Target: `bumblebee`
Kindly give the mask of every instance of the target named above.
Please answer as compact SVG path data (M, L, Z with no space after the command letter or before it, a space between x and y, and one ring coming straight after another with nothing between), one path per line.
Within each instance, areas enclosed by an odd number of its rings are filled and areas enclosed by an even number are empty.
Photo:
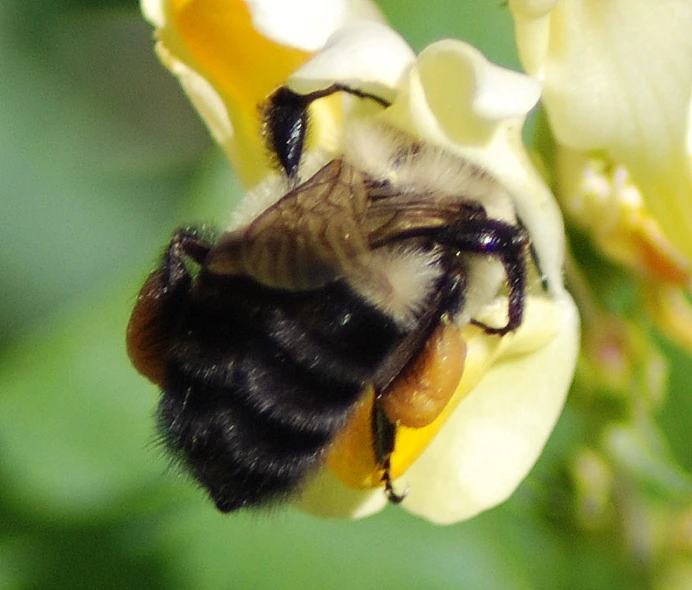
M388 106L384 99L338 85L304 96L282 87L269 99L264 114L267 145L274 155L286 189L248 215L237 227L212 235L194 228L176 230L160 264L141 288L127 331L128 352L136 369L162 388L157 420L164 443L223 512L268 504L295 495L324 462L338 435L344 430L366 390L375 395L370 414L373 452L383 490L393 503L404 497L393 489L390 468L398 427L427 424L440 412L446 400L432 402L432 415L416 408L403 391L418 378L431 340L444 341L446 331L472 321L490 334L503 335L520 327L525 302L530 240L514 212L508 192L486 171L438 146L427 144L383 123L366 120L349 124L342 152L305 180L300 177L310 104L338 91ZM485 273L493 296L505 285L508 303L507 324L493 327L476 322L467 295Z

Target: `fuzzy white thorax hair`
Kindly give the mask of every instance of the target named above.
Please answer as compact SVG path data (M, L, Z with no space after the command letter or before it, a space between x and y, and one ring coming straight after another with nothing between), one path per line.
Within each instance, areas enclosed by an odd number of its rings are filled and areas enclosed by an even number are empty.
M411 329L416 325L418 313L422 311L426 301L443 271L442 267L438 264L439 255L431 251L425 251L409 246L396 245L381 248L372 252L369 268L370 272L367 277L346 277L347 281L356 292L372 305L390 317L403 328Z
M387 181L394 187L408 193L428 194L439 200L468 201L482 205L489 217L511 223L517 222L512 198L507 190L492 176L480 167L443 147L417 140L411 136L390 126L370 119L352 122L344 142L344 158L355 167L375 179Z

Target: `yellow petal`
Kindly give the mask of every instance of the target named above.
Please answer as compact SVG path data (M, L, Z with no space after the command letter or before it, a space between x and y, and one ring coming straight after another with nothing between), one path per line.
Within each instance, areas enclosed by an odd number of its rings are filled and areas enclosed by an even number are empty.
M160 27L157 32L159 43L157 49L164 62L179 78L217 140L229 156L245 185L255 185L272 166L261 134L261 119L259 107L271 92L284 82L289 75L311 56L307 52L280 44L263 36L254 28L251 11L243 0L171 0L164 3L145 2L146 14Z
M278 3L273 0L141 0L142 9L148 20L157 27L157 51L162 61L178 78L216 140L227 154L244 184L251 188L264 178L273 166L261 133L260 106L271 92L281 85L324 44L333 32L345 23L367 20L383 20L379 11L369 0L346 0L326 2L315 0L299 0L289 3ZM308 140L312 145L333 141L334 127L340 116L340 107L336 102L327 100L315 105L314 124Z

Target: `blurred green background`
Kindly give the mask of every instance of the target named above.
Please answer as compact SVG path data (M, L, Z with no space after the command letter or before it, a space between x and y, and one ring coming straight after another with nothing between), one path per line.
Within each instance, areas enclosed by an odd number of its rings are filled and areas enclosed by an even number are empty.
M360 522L322 521L288 508L272 513L220 516L198 490L171 468L155 442L153 414L158 392L131 368L124 352L124 330L137 290L173 228L184 222L214 220L237 200L240 188L173 78L154 59L151 31L132 2L100 0L4 0L0 5L0 261L3 279L0 315L0 589L157 588L203 589L212 588L438 589L645 588L686 579L688 546L676 547L672 566L666 552L642 545L667 535L662 547L690 540L692 519L685 520L690 488L688 475L668 456L665 444L652 453L647 441L629 440L635 466L626 466L647 510L644 535L632 537L622 522L638 522L640 513L624 515L617 494L592 489L611 469L596 452L579 455L580 449L593 447L593 420L584 420L582 412L593 412L592 394L576 394L535 470L509 502L466 523L440 529L395 508ZM437 0L433 3L385 1L380 3L393 25L418 49L446 35L468 39L496 61L518 69L509 10L498 0ZM671 395L655 418L681 462L690 469L690 361L671 349ZM583 483L574 467L577 455L586 458L587 476ZM673 526L684 527L670 542Z

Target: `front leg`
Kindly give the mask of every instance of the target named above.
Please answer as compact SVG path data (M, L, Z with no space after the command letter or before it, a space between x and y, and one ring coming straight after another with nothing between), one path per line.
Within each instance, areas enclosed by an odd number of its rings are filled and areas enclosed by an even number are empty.
M434 239L440 243L452 245L461 251L498 258L504 266L508 290L508 322L503 328L491 327L477 321L472 321L490 334L502 335L515 330L521 325L525 303L526 289L526 259L530 240L528 234L522 227L491 218L479 219L472 218L434 231Z
M438 213L436 218L428 208L419 207L397 212L390 221L373 231L369 236L371 247L378 247L412 238L427 238L443 246L450 247L459 252L477 254L499 259L502 263L505 271L508 290L508 322L503 328L491 327L476 321L472 323L483 327L488 334L503 335L518 328L522 322L526 290L526 263L530 242L528 234L523 227L487 217L481 206L465 206L463 210L464 218L445 220L445 216L452 217L449 212Z

